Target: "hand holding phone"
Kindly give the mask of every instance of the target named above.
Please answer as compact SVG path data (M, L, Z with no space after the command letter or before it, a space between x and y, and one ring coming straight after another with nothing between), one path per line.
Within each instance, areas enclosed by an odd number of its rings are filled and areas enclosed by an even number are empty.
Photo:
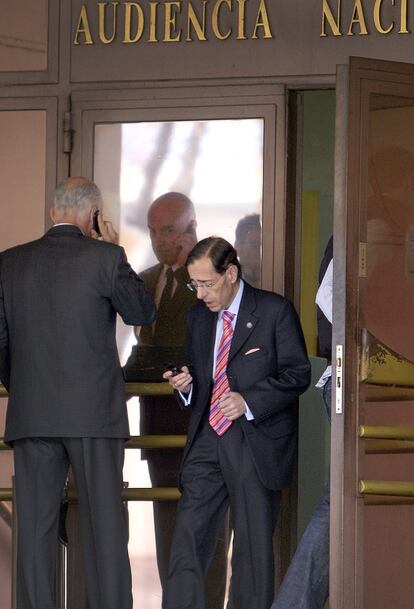
M113 227L111 222L103 219L101 211L99 209L95 209L92 220L92 229L91 236L94 238L100 238L100 240L117 244L119 241L119 236Z
M187 226L185 232L182 233L177 237L176 242L180 249L181 250L178 257L177 264L179 266L184 266L186 262L189 253L197 243L196 226L195 220L191 220Z
M181 368L173 364L169 364L166 366L166 370L172 372L172 376L176 376L178 374L182 372Z
M192 377L187 366L182 366L181 370L175 364L171 364L167 366L167 370L163 373L163 378L168 381L173 388L184 393L189 393L192 383Z
M101 236L101 234L98 220L99 210L100 209L96 209L94 212L93 216L92 225L93 230L97 233L98 236Z

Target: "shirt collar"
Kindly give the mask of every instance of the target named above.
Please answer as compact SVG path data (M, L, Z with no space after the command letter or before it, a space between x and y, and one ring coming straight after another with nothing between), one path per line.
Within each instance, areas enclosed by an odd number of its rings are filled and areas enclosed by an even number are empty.
M83 231L79 228L79 226L73 223L65 222L61 222L63 223L58 223L54 224L52 228L54 228L62 226L73 226L79 229L82 233L84 235Z
M230 305L226 310L232 313L237 317L242 297L244 289L244 283L242 279L240 279L240 282L238 290L235 297ZM218 316L220 321L222 319L223 311L224 310L220 310Z

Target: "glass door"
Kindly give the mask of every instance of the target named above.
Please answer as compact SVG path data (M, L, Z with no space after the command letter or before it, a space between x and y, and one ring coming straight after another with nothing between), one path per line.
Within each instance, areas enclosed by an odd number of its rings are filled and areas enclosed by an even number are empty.
M284 143L284 91L278 87L267 88L266 93L260 96L260 88L230 87L220 95L199 91L197 98L193 89L158 93L154 102L153 92L131 100L131 92L115 92L112 99L101 100L102 93L79 94L73 101L75 135L71 166L71 175L82 174L94 179L103 192L106 217L112 221L134 269L141 274L159 305L163 270L169 266L177 270L174 287L174 332L160 332L155 328L129 328L120 323L118 327L118 346L127 381L156 381L154 359L179 359L184 340L186 311L193 304L194 296L185 286L181 291L180 266L187 251L200 239L213 234L222 236L234 244L239 252L245 279L253 285L283 291L284 247ZM129 502L130 545L135 603L151 609L160 609L161 591L156 558L160 545L153 523L161 522L160 502ZM130 398L128 408L132 435L185 433L185 421L181 433L173 420L180 416L177 407L161 397L152 399L145 396ZM175 486L175 481L159 484L158 462L150 451L127 450L124 476L131 488ZM158 412L158 421L152 420L149 406ZM147 369L145 379L141 368Z
M411 605L414 585L410 567L414 524L413 500L414 488L414 450L411 442L414 422L414 326L412 307L414 301L413 264L414 186L414 65L351 58L349 67L339 67L337 86L336 171L334 226L334 356L336 360L336 385L332 405L331 540L330 609L405 609Z

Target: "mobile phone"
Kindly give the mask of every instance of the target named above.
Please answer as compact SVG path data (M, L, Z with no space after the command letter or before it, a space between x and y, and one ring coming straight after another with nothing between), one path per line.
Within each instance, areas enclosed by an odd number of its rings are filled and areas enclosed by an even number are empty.
M98 221L99 209L96 209L94 212L93 217L93 221L92 227L95 232L99 235L101 235Z
M173 376L175 376L180 373L182 372L181 368L173 364L168 364L166 368L167 368L167 370L172 372Z

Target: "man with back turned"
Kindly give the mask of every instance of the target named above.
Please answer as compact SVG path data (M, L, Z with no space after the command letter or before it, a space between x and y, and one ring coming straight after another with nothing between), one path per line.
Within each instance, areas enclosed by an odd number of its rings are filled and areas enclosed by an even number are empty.
M297 420L296 398L309 386L310 366L299 321L292 304L280 295L253 288L241 279L241 270L236 251L227 241L218 237L210 237L199 242L188 255L189 287L197 292L198 302L189 312L186 345L186 364L175 377L170 370L163 375L180 394L183 405L191 407L192 411L180 480L182 493L178 508L167 582L163 600L163 609L204 609L203 576L210 562L217 533L226 511L230 505L234 530L232 562L231 605L238 609L269 609L273 599L274 575L272 537L279 506L281 489L288 485L295 457Z
M117 236L110 224L98 216L101 239L93 239L88 235L98 236L92 227L94 212L102 208L101 194L96 185L85 178L77 177L68 179L57 187L51 215L54 225L41 239L5 251L0 256L0 377L9 392L5 438L14 448L18 541L17 564L17 609L54 609L55 557L59 509L69 464L73 471L79 497L80 523L88 601L91 609L132 609L131 577L127 546L127 535L121 500L124 442L129 434L123 379L115 339L116 313L120 314L125 323L133 325L151 322L155 317L155 305L144 285L128 263L123 249L111 241Z

